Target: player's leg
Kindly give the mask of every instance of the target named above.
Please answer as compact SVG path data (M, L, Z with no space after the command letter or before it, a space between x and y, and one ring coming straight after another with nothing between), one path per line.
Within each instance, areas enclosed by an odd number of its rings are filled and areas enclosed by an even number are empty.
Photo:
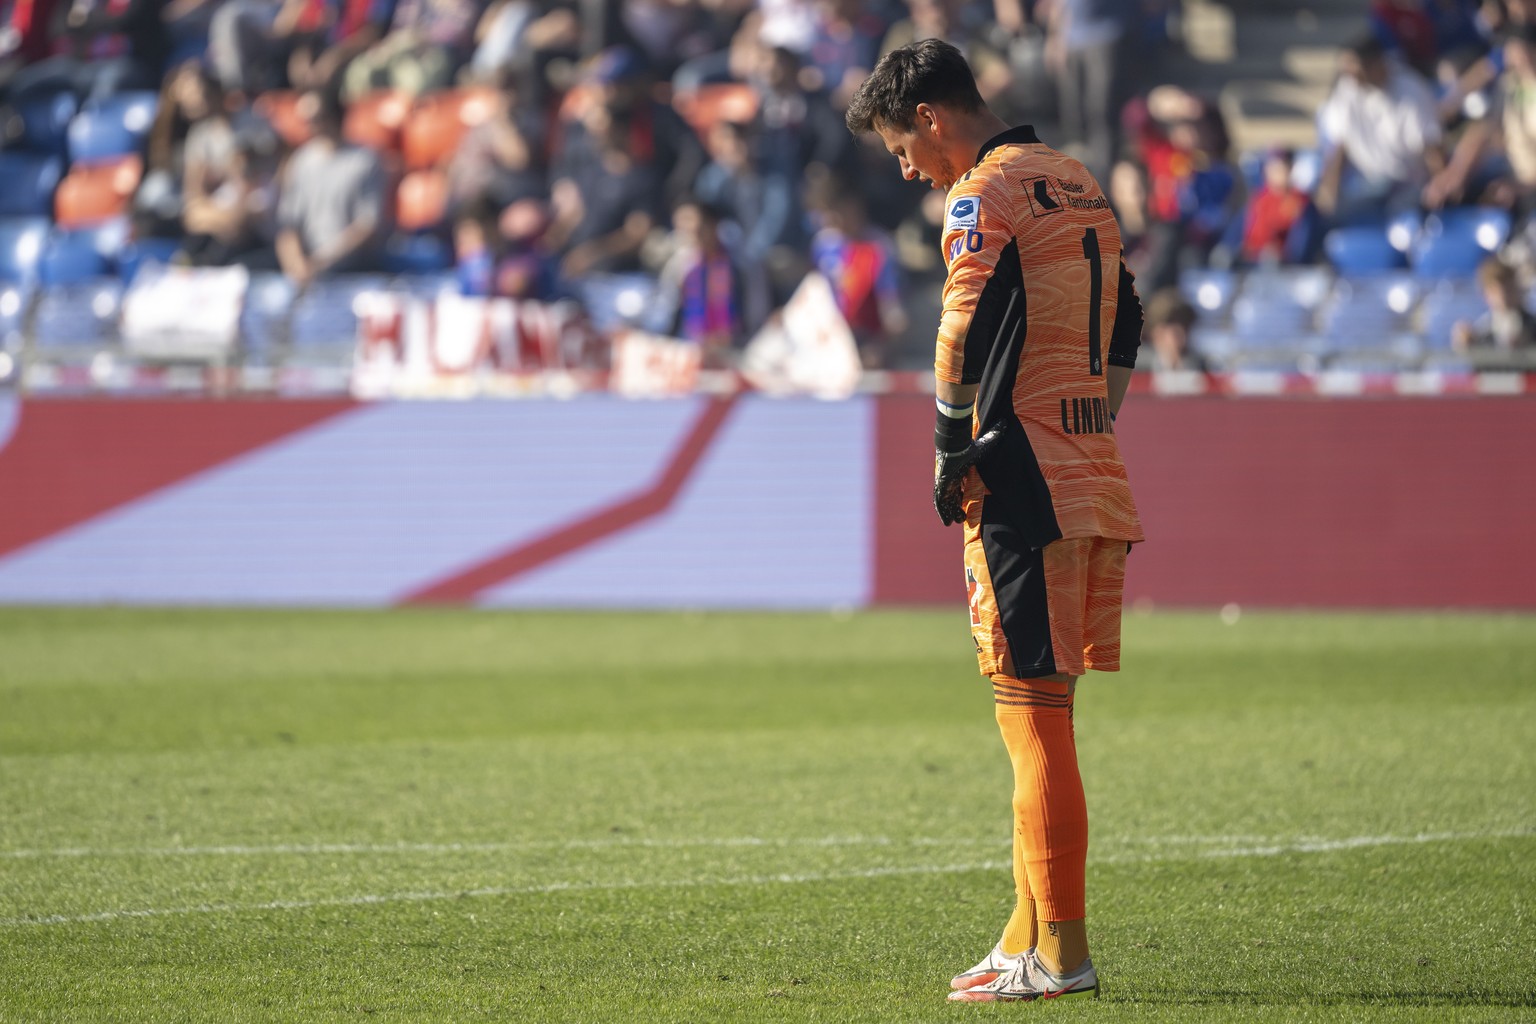
M979 488L967 495L964 555L971 631L983 675L995 672L1005 663L1011 663L996 601L996 592L983 543L982 523L984 499ZM976 965L950 979L952 989L963 990L991 983L1017 965L1021 954L1035 946L1035 905L1030 893L1021 836L1014 830L1013 853L1016 903L999 942Z
M987 557L987 587L1001 610L997 618L1007 657L993 659L992 677L997 721L1014 770L1015 837L1022 877L1016 888L1032 897L1037 918L1035 945L1013 969L992 982L950 996L967 1002L1097 994L1097 977L1088 954L1085 923L1086 807L1077 762L1072 714L1076 677L1085 670L1084 631L1092 541L1059 541L1040 552L1021 547L1006 529L984 530L982 548Z
M1047 967L1059 974L1077 968L1088 956L1085 916L1085 873L1088 838L1087 810L1078 766L1072 722L1076 679L1061 675L1045 679L1015 679L1000 676L993 679L997 719L1014 772L1013 800L1015 836L1023 852L1022 864L1037 913L1035 950Z
M1035 947L1027 950L1013 967L990 982L950 994L952 1001L1010 1001L1098 994L1098 977L1088 953L1084 906L1087 839L1087 813L1077 762L1072 724L1075 677L1023 678L994 675L996 716L1014 772L1013 808L1016 846L1023 852L1018 865L1037 917Z
M969 1001L1048 998L1098 994L1098 978L1089 955L1084 912L1087 816L1076 755L1073 717L1076 677L1086 669L1119 670L1121 612L1127 545L1122 541L1094 538L1052 544L1043 551L1041 563L1050 611L1050 633L1058 674L1033 678L993 677L998 720L1015 769L1015 823L1025 851L1025 868L1039 911L1037 942L1014 969L987 985L951 996Z

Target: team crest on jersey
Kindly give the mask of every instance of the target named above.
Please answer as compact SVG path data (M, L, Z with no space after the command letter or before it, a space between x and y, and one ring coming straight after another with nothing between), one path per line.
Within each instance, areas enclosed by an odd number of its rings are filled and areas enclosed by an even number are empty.
M1059 181L1047 176L1042 176L1021 183L1030 205L1032 215L1037 217L1060 212L1065 205L1058 189Z
M945 229L946 235L950 230L975 228L979 222L980 203L979 197L966 196L954 200L949 207Z

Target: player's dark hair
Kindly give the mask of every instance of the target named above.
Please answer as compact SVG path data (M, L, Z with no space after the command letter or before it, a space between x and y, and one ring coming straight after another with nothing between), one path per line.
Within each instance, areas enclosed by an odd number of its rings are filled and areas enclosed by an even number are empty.
M882 57L852 98L845 117L847 128L856 135L874 131L878 125L905 130L913 124L918 104L946 105L968 112L980 110L984 104L971 69L960 50L939 39L927 39L893 50Z

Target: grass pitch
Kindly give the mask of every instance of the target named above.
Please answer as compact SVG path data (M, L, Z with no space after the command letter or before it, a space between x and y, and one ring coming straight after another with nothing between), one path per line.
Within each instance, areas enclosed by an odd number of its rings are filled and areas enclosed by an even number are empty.
M1230 627L1211 614L1129 616L1125 673L1093 676L1079 690L1077 732L1093 821L1088 922L1105 990L1096 1004L945 1006L946 979L990 948L1010 909L1008 769L959 610L843 616L0 610L0 1021L923 1021L1035 1016L1103 1020L1536 1020L1536 619L1487 616L1246 615Z

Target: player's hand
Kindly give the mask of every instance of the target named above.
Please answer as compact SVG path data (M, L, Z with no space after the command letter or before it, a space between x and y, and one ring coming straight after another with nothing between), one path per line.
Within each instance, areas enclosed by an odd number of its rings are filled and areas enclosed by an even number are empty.
M967 471L984 457L997 443L1005 430L1001 424L982 434L961 451L952 453L936 452L935 480L933 502L942 524L946 526L963 521L963 480Z

